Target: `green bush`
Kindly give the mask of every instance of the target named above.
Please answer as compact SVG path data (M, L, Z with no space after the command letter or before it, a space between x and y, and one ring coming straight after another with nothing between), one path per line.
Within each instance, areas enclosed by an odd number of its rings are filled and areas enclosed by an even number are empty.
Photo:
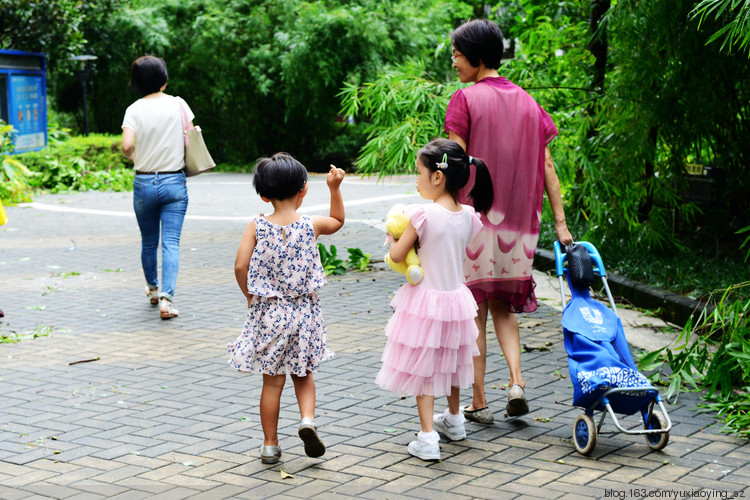
M327 249L323 243L316 244L320 254L321 263L324 269L326 275L342 275L346 273L349 268L358 271L367 271L371 262L371 254L362 252L360 248L348 248L349 258L346 262L337 255L337 249L335 245L332 245Z
M56 140L43 150L17 155L18 160L28 167L30 171L36 174L29 178L29 183L33 188L55 192L71 190L101 190L124 191L131 190L134 174L131 163L125 158L120 149L121 140L119 136L101 135L92 135L84 137L63 138L58 135Z
M361 272L368 271L372 259L370 253L364 253L361 249L357 248L348 248L347 250L349 254L349 259L345 266L349 269L353 269Z
M322 265L324 267L325 275L341 275L346 273L346 267L344 261L337 256L337 248L331 244L328 250L321 242L317 246L319 251Z
M657 370L649 376L654 383L669 383L665 399L676 398L682 390L702 390L704 402L700 406L706 411L713 412L724 425L721 431L735 434L750 440L750 301L745 299L750 282L744 282L732 286L712 296L709 301L710 306L703 310L695 323L690 320L674 343L644 356L639 360L638 367L644 371Z
M33 174L17 158L10 155L13 149L13 144L11 140L11 134L13 127L0 120L0 200L4 200L6 204L10 204L28 201L31 189L29 185L29 178Z
M575 240L587 240L595 245L604 259L605 268L608 273L615 273L698 300L707 300L718 290L726 289L734 284L750 281L750 269L742 255L735 253L717 257L712 252L692 247L676 249L671 252L660 252L647 250L635 251L625 243L621 244L603 243L598 238L588 236L586 223L575 217L568 217L568 226ZM551 249L557 238L554 226L554 218L548 202L545 197L538 248ZM742 287L735 291L739 300L750 300L750 287ZM746 246L750 247L750 238Z

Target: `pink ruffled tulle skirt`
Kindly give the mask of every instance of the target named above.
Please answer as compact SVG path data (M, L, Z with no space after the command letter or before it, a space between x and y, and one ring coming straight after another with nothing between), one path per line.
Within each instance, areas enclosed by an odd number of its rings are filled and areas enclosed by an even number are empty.
M470 386L474 380L473 357L479 354L476 342L478 332L475 321L477 305L470 291L464 286L455 290L443 291L405 284L398 291L390 305L396 310L386 327L387 341L382 358L382 366L376 378L376 383L387 390L413 395L449 395L453 386L463 388Z

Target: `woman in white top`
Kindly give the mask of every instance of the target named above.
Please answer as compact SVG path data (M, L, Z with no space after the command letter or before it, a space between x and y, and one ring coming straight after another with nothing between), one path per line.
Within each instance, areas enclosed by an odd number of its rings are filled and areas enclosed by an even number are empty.
M152 305L159 305L161 319L169 319L177 316L178 312L172 306L179 264L179 245L182 227L188 203L184 158L184 130L192 125L193 113L181 98L164 94L168 77L166 63L160 58L149 55L136 59L131 68L130 87L142 97L127 108L123 122L122 150L126 157L134 161L136 174L134 181L134 208L142 239L141 260L146 282L146 295ZM161 235L162 275L160 292L157 265L157 253Z

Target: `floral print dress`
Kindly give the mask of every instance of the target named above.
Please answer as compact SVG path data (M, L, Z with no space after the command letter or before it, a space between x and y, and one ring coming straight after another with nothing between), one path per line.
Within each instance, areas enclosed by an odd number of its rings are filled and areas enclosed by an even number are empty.
M229 364L240 371L272 375L289 374L304 376L309 372L316 373L321 362L334 356L326 347L326 329L317 290L325 284L325 277L316 243L312 220L307 216L303 216L297 221L286 226L279 226L260 216L255 218L256 234L256 245L249 265L247 279L249 293L253 295L241 335L227 346L230 355Z

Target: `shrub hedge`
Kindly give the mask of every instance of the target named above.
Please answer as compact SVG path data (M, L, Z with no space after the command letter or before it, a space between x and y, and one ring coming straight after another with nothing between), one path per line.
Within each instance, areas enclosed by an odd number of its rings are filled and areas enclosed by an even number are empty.
M53 192L91 190L131 191L134 173L130 161L125 158L120 149L120 136L96 134L88 136L72 137L62 140L54 140L46 149L20 154L15 157L33 173L28 179L31 189L47 190Z

